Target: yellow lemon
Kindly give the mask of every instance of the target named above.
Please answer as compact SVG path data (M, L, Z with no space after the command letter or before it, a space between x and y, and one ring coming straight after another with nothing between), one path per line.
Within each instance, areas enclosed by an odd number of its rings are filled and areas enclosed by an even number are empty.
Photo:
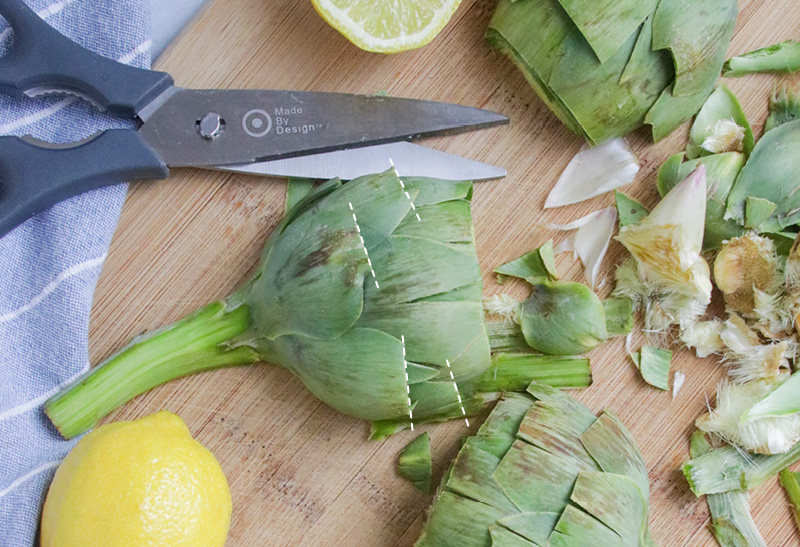
M325 20L359 48L373 52L392 53L420 47L428 43L437 36L453 15L461 0L312 0L315 9Z
M185 423L177 415L164 411L137 420L107 424L91 432L78 442L59 467L49 490L42 514L41 547L220 547L225 544L231 513L231 496L225 476L220 465L210 451L193 439Z

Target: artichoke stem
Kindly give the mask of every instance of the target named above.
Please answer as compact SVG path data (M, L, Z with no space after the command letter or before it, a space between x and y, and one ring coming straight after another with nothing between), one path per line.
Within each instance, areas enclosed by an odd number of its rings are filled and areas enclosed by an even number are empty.
M243 305L229 311L225 302L218 301L165 328L135 339L132 343L83 375L70 385L45 403L45 411L62 435L68 439L84 433L95 426L102 418L134 397L170 380L198 372L229 366L249 364L260 360L258 354L250 347L230 347L224 343L246 331L251 323L249 306Z

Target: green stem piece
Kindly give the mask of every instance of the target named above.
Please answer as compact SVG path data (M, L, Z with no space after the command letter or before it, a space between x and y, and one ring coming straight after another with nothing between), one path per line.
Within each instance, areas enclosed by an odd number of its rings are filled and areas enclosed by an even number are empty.
M251 326L249 308L244 305L228 311L225 301L216 301L165 329L153 332L136 339L129 345L79 378L70 386L44 403L46 413L65 438L72 438L93 428L102 418L134 397L170 380L195 373L228 366L250 364L260 360L257 353L250 347L228 347L226 342L246 331Z
M800 528L800 473L793 472L787 468L780 471L779 477L780 483L783 486L792 505L793 515L797 524L798 528Z

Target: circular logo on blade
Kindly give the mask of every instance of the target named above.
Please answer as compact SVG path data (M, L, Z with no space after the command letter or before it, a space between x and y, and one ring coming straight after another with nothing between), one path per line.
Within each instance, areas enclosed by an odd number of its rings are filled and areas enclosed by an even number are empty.
M270 116L266 111L259 109L253 109L245 114L242 121L242 125L245 132L252 137L259 138L268 134L272 128L272 120Z

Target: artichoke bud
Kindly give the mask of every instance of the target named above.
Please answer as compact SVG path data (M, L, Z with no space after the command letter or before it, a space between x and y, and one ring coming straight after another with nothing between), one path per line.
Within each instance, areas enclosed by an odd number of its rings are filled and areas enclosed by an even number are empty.
M518 318L526 342L536 350L553 355L569 355L580 354L590 351L606 340L607 331L603 304L593 291L581 283L557 281L543 281L533 286L531 297L519 305Z
M724 244L714 263L714 276L717 287L724 293L727 310L746 316L752 316L755 306L755 291L769 291L776 286L778 264L773 240L752 233L733 239Z

